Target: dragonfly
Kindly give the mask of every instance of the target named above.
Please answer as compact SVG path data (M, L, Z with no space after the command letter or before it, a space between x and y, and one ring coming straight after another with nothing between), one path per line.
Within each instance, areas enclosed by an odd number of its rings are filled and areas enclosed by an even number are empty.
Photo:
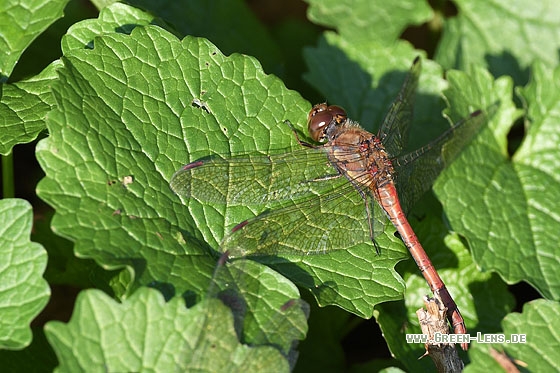
M201 201L232 204L278 204L277 208L269 209L252 218L238 224L222 239L221 246L232 258L259 255L300 255L321 254L336 250L345 250L364 242L371 242L379 255L380 249L375 239L389 221L393 224L434 294L440 297L447 309L447 317L456 334L466 334L467 330L459 309L423 248L405 215L417 200L429 189L440 172L453 161L477 134L485 121L486 114L479 109L458 122L429 144L411 152L404 152L412 119L415 94L421 70L421 61L418 56L414 61L401 89L389 109L376 135L365 130L356 122L350 119L342 107L323 103L315 105L308 114L308 131L311 139L320 145L301 141L292 125L293 131L301 148L294 151L268 155L242 154L231 156L208 156L185 165L174 174L169 185L176 194ZM462 348L466 350L469 346L462 343Z

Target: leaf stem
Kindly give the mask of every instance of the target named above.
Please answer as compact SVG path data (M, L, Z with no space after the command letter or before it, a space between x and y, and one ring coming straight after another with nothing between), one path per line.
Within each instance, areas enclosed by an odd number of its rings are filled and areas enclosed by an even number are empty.
M2 160L2 185L3 197L4 199L11 198L15 196L14 180L13 159L13 153L11 152L10 154L1 156Z

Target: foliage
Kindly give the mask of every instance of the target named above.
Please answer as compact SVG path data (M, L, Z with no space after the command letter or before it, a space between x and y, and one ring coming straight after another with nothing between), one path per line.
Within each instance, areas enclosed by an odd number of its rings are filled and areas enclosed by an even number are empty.
M340 342L354 326L352 315L376 319L394 360L370 359L371 369L393 366L413 371L433 368L429 359L418 360L425 347L406 343L405 333L419 333L415 312L429 289L391 227L378 236L380 256L369 242L345 251L295 257L278 256L261 263L244 259L225 262L218 244L232 227L272 206L223 205L179 197L168 188L171 177L182 165L212 154L266 154L299 148L287 119L304 139L306 117L312 103L325 99L343 107L370 132L377 129L416 55L424 59L410 140L411 150L429 142L450 125L477 109L494 107L484 130L440 177L433 188L438 200L428 195L410 215L413 227L460 307L470 333L526 333L527 344L496 343L492 346L536 370L559 369L550 358L559 342L553 327L560 297L560 285L556 271L560 255L556 242L560 231L560 158L559 154L560 70L557 59L560 13L551 0L534 3L457 1L456 16L450 17L447 2L434 10L424 1L387 2L363 0L309 0L308 21L280 19L280 24L265 24L241 1L216 1L204 6L191 2L95 3L101 10L95 19L71 2L60 20L66 2L6 1L0 6L1 35L0 155L15 153L16 179L10 179L10 162L3 162L3 185L33 183L32 168L19 167L18 148L38 138L35 156L46 176L32 188L49 207L31 197L36 225L32 231L30 203L7 196L0 202L1 280L0 360L9 371L76 370L140 371L145 370L257 371L294 369L297 355L295 340L303 340L295 369L345 367ZM31 325L46 304L51 288L80 288L76 303L64 310L73 317L63 322L48 309ZM512 313L514 302L506 284L527 282L545 298L524 305L522 314ZM487 344L473 343L470 352L462 355L473 371L494 363ZM60 59L45 61L31 57L61 47ZM63 21L73 24L62 36L55 33ZM307 336L307 307L302 295L312 306Z

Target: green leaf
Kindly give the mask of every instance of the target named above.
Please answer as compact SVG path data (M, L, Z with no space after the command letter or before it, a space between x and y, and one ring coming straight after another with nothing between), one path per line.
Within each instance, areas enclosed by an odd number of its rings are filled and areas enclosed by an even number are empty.
M471 65L487 66L494 76L511 75L516 82L525 82L527 77L527 69L533 61L539 60L551 67L558 63L558 50L560 46L560 9L554 0L547 0L536 3L529 0L514 2L503 0L489 2L482 0L463 0L454 2L458 8L458 15L445 21L442 39L439 44L435 59L445 67L464 69Z
M312 21L328 27L334 27L343 39L353 39L360 38L366 40L374 38L381 43L389 44L395 41L407 26L420 24L429 20L432 15L432 11L427 2L421 1L409 0L394 2L363 0L354 1L346 0L342 1L332 0L323 1L319 0L309 0L308 18Z
M154 18L154 16L139 9L120 3L115 3L101 10L97 19L91 19L80 22L73 25L64 36L61 43L63 53L68 54L73 50L87 48L91 49L94 45L94 41L95 37L105 34L118 33L130 34L135 27L155 24L164 27L162 22Z
M75 256L73 250L73 243L59 236L54 234L50 228L53 211L49 214L45 215L42 214L35 217L33 224L32 240L43 245L47 251L49 260L43 277L52 285L66 285L76 288L84 288L95 287L105 291L110 294L115 293L122 295L118 290L118 286L110 286L111 282L118 281L119 271L105 271L91 259L82 259ZM123 276L128 275L124 272Z
M300 299L299 291L290 281L273 270L256 262L244 260L236 260L231 263L225 262L218 265L214 275L208 296L219 298L225 304L230 307L235 319L235 327L241 342L254 346L263 345L273 346L282 352L283 356L290 357L294 354L294 341L304 339L307 329L308 305ZM220 334L220 330L215 328L214 333Z
M50 290L45 280L41 276L46 267L47 255L41 245L29 241L29 236L32 224L32 209L27 201L16 199L0 200L0 283L2 283L2 297L0 297L0 344L2 348L11 349L20 349L30 344L32 335L31 334L30 323L45 306L49 298Z
M469 350L469 356L471 363L466 366L464 370L465 373L484 373L490 371L504 371L504 368L496 360L491 354L491 350L489 350L493 347L489 344L483 344L473 343Z
M502 322L504 332L509 338L513 334L525 334L527 343L519 343L503 344L502 346L508 355L519 361L525 362L532 371L558 371L560 368L559 363L553 358L560 347L560 340L555 325L560 316L560 307L559 303L545 300L537 300L524 305L522 314L515 313L508 315Z
M560 347L560 340L554 326L560 315L560 305L556 302L541 299L526 303L523 307L523 313L512 313L505 317L502 322L504 338L510 342L499 345L494 343L488 344L474 343L471 356L472 362L465 371L472 372L487 372L490 366L499 367L489 350L492 348L499 353L502 353L522 370L524 368L529 371L558 371L560 364L553 358ZM490 339L492 336L482 336ZM521 341L522 336L525 340Z
M93 0L92 3L97 9L102 10L103 8L111 6L113 4L117 3L116 0Z
M80 293L70 323L50 322L45 327L46 335L61 362L56 372L95 371L143 371L148 370L169 371L211 371L238 370L258 371L274 365L281 371L288 371L288 363L277 350L271 347L251 347L239 344L236 336L230 310L217 300L207 300L187 310L182 299L177 297L166 303L159 292L145 288L139 290L129 299L120 304L96 289Z
M25 1L13 0L7 0L1 2L0 9L0 24L4 25L0 31L0 82L4 82L11 74L15 65L25 50L32 42L37 37L50 25L58 19L62 17L64 8L69 0L56 0L47 2L39 0L29 0Z
M155 14L161 17L174 26L176 30L181 37L188 35L207 38L226 55L234 53L241 53L256 57L268 73L274 73L279 76L283 75L283 65L279 48L269 33L266 27L260 23L255 13L251 11L246 3L240 0L224 0L205 2L178 1L170 0L161 1L139 0L132 0L127 3L143 9L149 10L151 14Z
M559 253L554 234L560 230L560 218L555 211L559 210L558 177L560 158L557 151L558 119L557 113L559 105L558 86L559 68L553 73L540 65L536 65L532 82L522 92L527 103L529 116L532 123L527 129L527 135L521 146L510 160L506 152L506 135L511 125L514 109L509 99L504 99L511 91L510 79L498 79L494 86L502 98L500 109L492 119L489 130L480 135L478 139L484 146L470 152L437 183L435 189L444 206L450 204L451 200L455 201L454 207L450 206L446 211L453 228L466 236L472 246L472 255L477 265L485 271L496 271L509 283L525 281L532 285L547 298L558 299L560 287L555 270ZM448 75L454 89L450 94L450 100L463 100L463 95L478 97L483 102L492 102L487 89L476 89L461 72ZM491 86L491 78L477 68L474 75L474 82L480 87ZM552 73L556 78L550 79Z
M60 65L60 61L55 61L40 74L26 80L12 84L7 84L2 87L2 95L0 95L0 109L2 121L0 123L0 154L8 155L16 144L27 143L34 140L40 132L46 130L45 119L46 115L55 103L51 93L51 86L57 77L55 70ZM73 26L68 34L63 38L62 45L63 52L67 53L73 49L81 49L92 45L95 36L117 30L121 32L130 32L133 27L140 25L146 25L155 22L153 17L137 9L120 4L115 4L101 12L99 19L84 21Z
M174 79L160 79L154 67L147 81L135 73L146 68L142 60L134 58L128 60L124 54L134 54L122 41L129 40L138 49L140 42L150 42L151 36L143 29L138 35L147 35L138 39L115 34L99 40L94 51L81 49L65 61L67 68L59 70L61 80L52 87L60 108L49 117L50 138L39 144L38 156L48 176L39 186L39 193L59 210L52 221L56 232L76 241L75 251L79 256L93 258L108 268L116 268L128 265L136 270L135 286L154 282L173 283L178 294L193 288L199 293L206 288L214 263L210 256L200 256L206 250L192 238L184 236L179 229L170 227L173 220L185 218L171 215L166 218L160 216L169 215L172 195L161 172L171 174L178 165L174 165L165 158L162 165L154 161L159 153L156 142L158 132L165 133L154 126L150 118L156 105L162 101L166 84L174 85ZM168 61L162 73L178 69L175 61L168 58L174 53L169 42L173 43L176 51L184 49L176 39L158 28L151 28L151 32L160 39L163 57ZM137 81L137 86L126 95L127 88L117 77L122 73L121 60L128 64L130 79ZM181 106L180 91L176 91L175 99L169 96L170 108L158 111L164 118ZM154 89L146 101L147 108L137 109L137 103L144 100L139 91ZM208 277L188 278L189 268ZM151 84L152 80L162 82L157 93ZM169 142L182 143L181 137L171 136ZM120 108L111 106L118 103L115 99L115 94L121 95ZM97 71L103 63L108 65L108 69ZM123 111L123 118L113 111ZM156 59L159 51L153 50Z
M5 155L9 154L14 146L18 144L31 142L37 137L40 132L46 130L45 119L46 115L51 109L54 104L54 100L50 91L50 85L56 78L56 69L59 64L58 62L54 62L41 73L27 80L12 84L6 84L1 87L2 91L0 97L0 112L2 113L0 123L0 154Z

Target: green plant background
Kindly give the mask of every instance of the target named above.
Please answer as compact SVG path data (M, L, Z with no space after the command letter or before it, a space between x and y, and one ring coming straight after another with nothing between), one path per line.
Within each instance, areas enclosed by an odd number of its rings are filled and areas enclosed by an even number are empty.
M424 58L409 148L421 146L468 113L498 103L496 112L480 135L437 180L433 193L425 197L410 215L413 227L460 307L470 333L526 333L527 344L472 344L468 353L461 353L469 371L498 368L489 348L503 352L532 371L559 370L554 358L560 342L553 326L559 312L560 284L556 275L560 254L556 243L560 229L559 85L560 9L551 1L513 3L476 1L434 2L329 1L244 3L239 1L175 2L86 3L74 1L6 1L0 5L0 101L4 199L0 201L0 280L0 361L9 371L146 370L275 370L376 371L382 369L433 370L422 345L406 344L405 334L420 332L415 314L429 289L405 249L389 227L378 239L381 255L368 242L347 251L288 258L274 258L264 265L246 259L218 265L220 240L230 228L270 206L227 206L182 199L169 190L169 179L181 165L210 154L267 153L299 147L285 120L289 119L304 137L307 112L313 103L327 100L342 106L367 129L375 132L415 56ZM243 321L211 296L229 290L241 291L246 310ZM529 283L539 300L526 302L507 285ZM373 315L381 331L359 338ZM227 304L235 310L235 298Z

